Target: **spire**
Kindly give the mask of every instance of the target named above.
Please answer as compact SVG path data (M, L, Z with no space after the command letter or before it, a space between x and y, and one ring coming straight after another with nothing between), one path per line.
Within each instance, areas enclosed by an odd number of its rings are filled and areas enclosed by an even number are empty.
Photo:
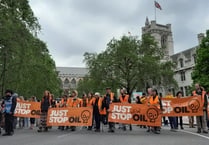
M148 26L149 25L149 21L148 17L146 17L145 26Z

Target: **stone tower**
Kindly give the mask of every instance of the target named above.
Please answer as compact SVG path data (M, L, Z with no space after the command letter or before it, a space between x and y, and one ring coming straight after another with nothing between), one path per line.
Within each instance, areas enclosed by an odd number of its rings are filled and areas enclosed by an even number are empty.
M159 47L164 48L165 48L165 58L168 58L174 54L173 39L171 28L171 24L161 25L162 24L157 24L156 21L151 21L151 24L148 19L149 18L146 18L145 25L146 26L142 27L142 35L145 34L146 34L150 33L155 39L158 43Z

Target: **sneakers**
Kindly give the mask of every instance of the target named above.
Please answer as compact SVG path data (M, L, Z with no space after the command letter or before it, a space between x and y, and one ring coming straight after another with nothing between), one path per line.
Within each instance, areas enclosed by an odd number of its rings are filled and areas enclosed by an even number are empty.
M201 129L198 129L197 133L201 133Z
M203 129L203 133L208 134L208 131L204 130Z

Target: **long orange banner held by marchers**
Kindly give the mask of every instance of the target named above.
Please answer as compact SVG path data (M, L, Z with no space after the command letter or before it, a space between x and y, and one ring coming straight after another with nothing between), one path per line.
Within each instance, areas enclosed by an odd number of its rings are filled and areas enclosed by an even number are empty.
M163 108L163 112L162 116L202 116L203 114L203 103L201 99L201 96L192 96L194 97L177 98L163 98L161 99Z
M14 116L20 117L35 118L40 118L40 109L41 103L39 102L33 102L21 101L17 101L17 103Z
M161 119L160 110L158 109L154 106L149 106L141 104L116 103L112 103L114 104L110 104L110 110L108 118L109 122L115 122L129 124L145 125L152 126L161 126Z
M88 107L75 108L69 107L65 107L67 108L51 108L48 110L47 123L48 126L91 126L92 124L92 119L93 109Z

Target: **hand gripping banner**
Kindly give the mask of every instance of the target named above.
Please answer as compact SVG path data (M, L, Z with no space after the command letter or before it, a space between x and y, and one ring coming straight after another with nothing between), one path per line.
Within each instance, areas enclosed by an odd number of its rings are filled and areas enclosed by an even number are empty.
M161 126L161 116L160 112L161 112L157 107L153 106L149 106L142 104L134 104L114 103L110 105L109 114L108 118L109 122L115 122L129 124L145 125L152 126Z
M89 107L73 108L75 107L68 107L64 108L51 108L48 110L47 123L48 126L90 126L92 125L92 121L93 109Z
M33 102L21 101L17 101L17 103L14 116L21 117L36 118L40 118L40 109L41 103L39 102Z
M163 108L163 112L162 116L174 116L172 117L179 116L202 116L203 114L203 103L201 99L201 96L194 96L194 97L176 98L163 98L161 99Z

